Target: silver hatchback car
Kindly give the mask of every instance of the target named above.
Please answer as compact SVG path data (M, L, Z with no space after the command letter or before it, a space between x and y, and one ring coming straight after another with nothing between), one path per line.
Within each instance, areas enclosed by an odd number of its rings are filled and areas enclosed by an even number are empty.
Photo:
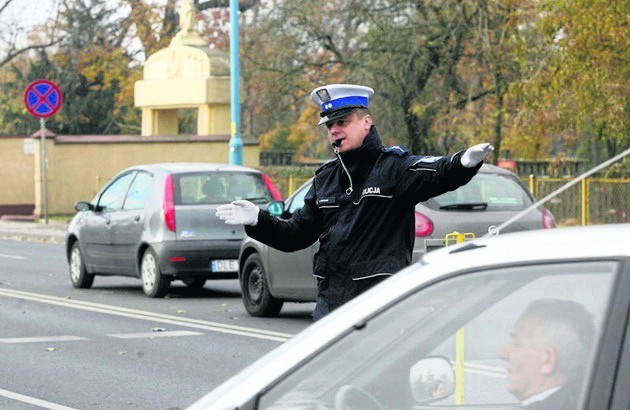
M417 261L425 252L446 246L446 235L459 231L466 239L486 235L490 227L499 225L532 205L536 200L513 172L485 163L476 176L466 185L416 205L415 212L415 233L416 237L412 261ZM253 316L276 316L281 309L284 301L299 302L314 302L316 294L316 282L312 275L313 257L319 247L318 243L300 251L288 253L276 250L256 240L246 236L242 244L239 259L239 273L243 300L246 310ZM556 227L553 215L545 208L533 209L502 232L509 232ZM305 196L313 181L307 181L285 202L281 217L288 218L303 206Z
M236 278L239 267L238 258L241 240L244 236L244 228L226 225L214 215L217 206L238 199L246 199L264 207L271 201L283 199L269 178L258 170L234 165L203 163L162 163L133 166L124 170L110 180L91 202L79 202L74 206L78 212L69 224L66 240L66 251L72 285L78 288L91 288L96 275L121 275L141 278L143 291L148 297L163 297L168 290L171 281L178 279L190 287L201 288L208 279Z

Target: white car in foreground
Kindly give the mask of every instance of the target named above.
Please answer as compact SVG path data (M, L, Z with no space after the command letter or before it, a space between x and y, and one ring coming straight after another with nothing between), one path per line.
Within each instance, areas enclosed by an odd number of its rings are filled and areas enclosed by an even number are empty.
M312 325L194 403L189 409L510 409L520 406L519 401L508 387L512 374L504 353L511 344L516 320L532 302L542 300L565 301L586 308L594 326L590 344L583 354L571 358L572 365L581 370L574 390L575 409L630 409L630 331L629 326L630 296L630 224L596 226L527 231L471 240L426 254L421 261L405 269Z

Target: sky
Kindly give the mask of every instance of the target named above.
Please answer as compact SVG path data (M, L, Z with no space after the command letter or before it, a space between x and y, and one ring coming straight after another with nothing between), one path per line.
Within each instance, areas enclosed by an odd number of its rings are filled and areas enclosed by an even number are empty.
M24 27L31 27L45 22L55 14L59 6L60 0L13 0L9 7L0 14L0 24L3 25L11 23L16 23ZM166 0L152 0L153 3L164 3ZM4 4L6 0L0 0L0 5ZM117 4L116 0L111 3Z
M13 0L11 4L0 14L0 39L6 41L5 33L12 33L16 30L8 30L7 27L21 27L22 34L19 40L21 44L26 44L26 36L30 28L40 25L53 18L58 10L61 0ZM166 0L152 0L153 3L164 3ZM8 0L0 0L0 6L4 4ZM113 4L118 4L118 1L112 1Z
M25 26L30 27L34 25L40 24L46 21L50 15L54 13L57 7L58 0L14 0L0 15L0 21L3 25L10 23L17 23L21 26ZM0 4L4 4L5 0L0 0Z

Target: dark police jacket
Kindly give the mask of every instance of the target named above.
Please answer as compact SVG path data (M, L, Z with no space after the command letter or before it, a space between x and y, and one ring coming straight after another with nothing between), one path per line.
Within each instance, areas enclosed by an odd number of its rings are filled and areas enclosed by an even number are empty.
M331 310L363 291L365 287L355 287L352 282L391 275L411 263L414 240L414 208L417 203L464 185L476 174L481 164L474 168L465 168L459 163L462 152L446 157L415 156L399 146L384 148L374 125L360 148L341 154L337 158L326 163L317 170L310 191L305 195L305 205L288 220L277 218L260 210L257 226L245 226L248 235L278 250L290 252L305 248L319 239L321 247L314 257L313 274L320 279L332 278L328 291L337 293L330 305Z

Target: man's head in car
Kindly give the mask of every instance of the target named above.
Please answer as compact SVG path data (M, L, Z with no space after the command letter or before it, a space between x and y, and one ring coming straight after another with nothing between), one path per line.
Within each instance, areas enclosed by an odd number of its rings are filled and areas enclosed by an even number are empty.
M564 300L545 299L535 301L529 305L522 315L516 321L512 331L510 342L501 350L500 357L507 362L507 390L525 404L531 401L541 401L563 390L563 394L570 395L568 385L572 391L579 392L579 383L585 367L588 363L595 333L595 326L589 312L582 305L572 301Z

